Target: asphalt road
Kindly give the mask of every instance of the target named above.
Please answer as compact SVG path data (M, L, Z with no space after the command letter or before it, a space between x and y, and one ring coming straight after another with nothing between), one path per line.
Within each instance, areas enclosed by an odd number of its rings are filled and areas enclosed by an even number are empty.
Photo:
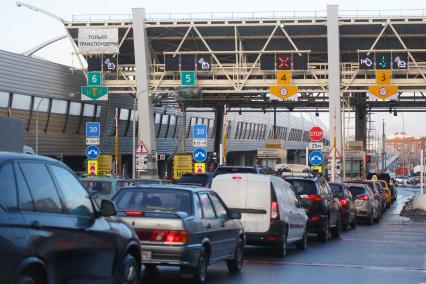
M398 215L406 201L414 195L419 194L419 190L414 188L398 188L398 199L385 214L378 225L377 224L370 226L361 224L355 229L343 233L341 239L333 239L325 244L316 241L314 237L310 238L307 250L299 253L295 248L290 248L286 257L282 258L274 257L271 249L259 247L247 247L246 252L246 261L242 273L235 275L229 274L224 263L214 265L209 267L208 278L209 283L308 283L378 283L395 284L426 283L426 222L414 222ZM153 273L143 272L143 283L186 283L188 282L179 278L178 268L160 268Z

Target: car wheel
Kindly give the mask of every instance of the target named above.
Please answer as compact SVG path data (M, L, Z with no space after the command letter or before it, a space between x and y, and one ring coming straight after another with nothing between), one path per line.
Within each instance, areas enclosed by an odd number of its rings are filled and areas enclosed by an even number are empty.
M197 267L196 267L193 279L195 283L205 283L207 279L207 269L209 261L207 252L206 252L205 248L202 248L200 252L200 254Z
M233 273L237 273L241 271L243 266L244 250L244 246L242 241L239 241L236 246L234 254L234 258L230 260L227 260L227 265L229 272Z
M351 228L354 229L356 229L357 225L357 221L356 217L355 217L352 222L351 224Z
M121 266L121 268L119 274L118 283L116 284L135 284L139 283L140 279L140 267L141 267L133 256L129 254L127 254L123 259Z
M297 241L296 246L297 249L300 250L305 250L307 246L307 232L306 227L303 235L303 236L301 240Z
M339 217L336 223L335 228L334 226L331 230L331 233L333 238L339 238L341 234L341 229L342 225L341 224L340 217Z
M329 237L329 223L328 216L326 216L326 222L325 220L324 225L322 229L322 230L317 233L319 240L323 242L327 242Z
M288 236L286 228L284 232L283 231L283 236L281 241L278 244L276 248L276 252L278 257L282 257L286 256L287 252L287 240Z
M373 213L372 211L367 220L367 224L370 225L374 224L373 223Z

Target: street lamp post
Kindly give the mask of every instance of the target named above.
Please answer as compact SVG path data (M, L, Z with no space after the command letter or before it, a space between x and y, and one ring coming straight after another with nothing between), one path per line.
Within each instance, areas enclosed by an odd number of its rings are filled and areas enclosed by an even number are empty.
M43 100L47 98L45 97L39 99L41 100L39 101L36 109L36 150L36 154L38 154L39 135L39 108Z

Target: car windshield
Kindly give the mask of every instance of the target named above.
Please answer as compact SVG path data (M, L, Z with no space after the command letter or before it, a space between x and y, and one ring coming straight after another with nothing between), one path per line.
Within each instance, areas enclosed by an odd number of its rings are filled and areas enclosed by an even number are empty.
M134 210L164 212L184 212L190 215L192 213L191 198L190 192L181 190L162 188L134 188L130 189L125 189L119 192L113 199L119 211Z
M366 193L364 188L360 186L351 186L350 185L349 190L353 196L355 196L362 195Z
M87 181L83 181L83 183L88 190L92 193L96 195L108 195L112 194L112 182L107 181L103 181L85 180Z
M227 167L225 168L219 168L215 171L214 176L231 173L256 173L256 169L255 168L237 167Z
M294 190L298 195L311 194L317 194L317 192L315 184L313 181L305 180L288 179L286 181L293 185Z
M208 183L209 177L206 175L183 175L181 179L176 182L176 184L180 184L195 185L204 186Z

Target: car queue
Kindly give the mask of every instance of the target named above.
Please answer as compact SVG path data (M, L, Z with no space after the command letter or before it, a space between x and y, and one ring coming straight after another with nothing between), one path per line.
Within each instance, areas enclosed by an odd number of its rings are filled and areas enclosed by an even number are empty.
M330 237L339 238L342 230L355 229L359 220L364 220L368 224L377 223L393 198L391 190L392 185L373 176L369 181L360 180L341 183L329 183L322 175L306 172L301 173L286 171L278 174L262 166L249 167L227 166L218 168L216 172L204 175L185 175L182 182L174 184L161 180L133 180L107 177L77 177L70 169L58 161L38 156L0 153L0 245L0 283L34 283L39 284L76 282L80 283L102 281L108 279L108 283L139 283L142 264L148 274L157 266L179 266L183 278L189 278L198 283L207 282L208 265L221 261L225 262L230 273L237 273L242 271L245 245L273 247L276 256L285 257L289 245L293 245L299 250L305 250L308 244L308 235L314 234L325 243ZM97 270L88 263L101 262L102 270ZM75 271L65 270L71 266L76 266Z

